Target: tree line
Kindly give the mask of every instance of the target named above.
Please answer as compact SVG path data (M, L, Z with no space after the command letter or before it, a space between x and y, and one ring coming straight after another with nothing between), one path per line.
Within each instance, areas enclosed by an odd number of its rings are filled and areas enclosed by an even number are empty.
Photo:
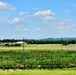
M4 40L0 40L0 42L4 43L8 43L12 42L10 43L21 41L27 42L25 43L30 44L62 44L60 43L65 44L75 44L76 43L76 39L68 39L70 40L65 39L61 40L62 39L54 39L50 40L46 39L42 39L38 40L34 39L2 39Z

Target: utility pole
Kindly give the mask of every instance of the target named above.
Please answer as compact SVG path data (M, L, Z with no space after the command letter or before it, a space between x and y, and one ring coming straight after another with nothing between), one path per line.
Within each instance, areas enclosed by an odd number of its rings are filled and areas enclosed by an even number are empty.
M23 53L22 51L23 57L23 70L25 67L25 58L24 47L24 36L23 39Z
M61 65L61 69L63 67L63 63L62 58L63 60L63 54L62 47L63 43L62 40L63 40L61 36L61 45L60 56L61 60L60 58Z

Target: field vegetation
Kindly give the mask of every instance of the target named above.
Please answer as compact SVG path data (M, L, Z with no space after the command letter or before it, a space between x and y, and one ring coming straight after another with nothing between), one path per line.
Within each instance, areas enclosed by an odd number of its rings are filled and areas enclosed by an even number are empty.
M25 46L24 46L24 50L23 47L23 46L0 46L0 75L76 75L76 70L75 72L76 66L76 44L65 45L57 44L29 44Z
M12 46L14 47L10 46L9 47L5 46L1 46L0 51L0 68L3 69L49 69L64 68L76 68L76 51L74 50L68 50L70 46L62 46L62 51L61 49L61 45L59 44L52 44L46 45L48 44L44 45L45 44L41 45L36 45L37 44L33 45L29 45L25 46L24 51L23 53L23 48L22 46L16 47Z

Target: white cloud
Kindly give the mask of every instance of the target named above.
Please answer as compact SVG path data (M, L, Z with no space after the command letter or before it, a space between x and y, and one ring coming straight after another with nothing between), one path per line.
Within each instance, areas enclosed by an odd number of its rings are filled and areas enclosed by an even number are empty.
M63 31L68 30L69 30L75 26L75 24L73 24L72 20L68 19L63 19L61 20L56 22L52 22L51 25L53 28L54 29L60 30L62 31L65 30Z
M34 13L34 16L37 17L41 18L43 20L54 20L53 15L54 15L56 14L51 11L52 10L47 10L45 11L39 11Z
M20 15L26 15L28 13L26 12L19 12Z
M7 22L10 24L14 24L19 23L25 19L23 18L14 18L14 19Z
M0 9L12 10L15 10L16 8L11 6L11 5L6 2L0 2Z
M46 17L42 19L44 20L53 20L55 19L51 16L46 16Z
M49 21L37 22L37 24L41 25L41 27L43 30L46 29L51 32L54 31L64 32L65 31L66 32L74 29L76 24L70 19L62 19L60 20L56 19L53 21Z
M36 30L41 30L41 28L36 28Z
M34 16L46 16L53 15L56 14L51 11L52 10L47 10L45 11L39 11L34 14Z

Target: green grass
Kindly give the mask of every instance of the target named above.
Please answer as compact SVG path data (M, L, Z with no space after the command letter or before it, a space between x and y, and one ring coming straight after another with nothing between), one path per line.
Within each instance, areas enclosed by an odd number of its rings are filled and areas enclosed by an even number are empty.
M76 51L74 50L75 51L71 50L69 52L69 47L71 46L62 46L63 51L61 53L60 49L61 51L61 45L59 44L38 44L40 45L32 44L34 45L29 45L25 46L24 51L25 51L23 54L23 47L21 46L16 47L18 46L0 46L0 69L18 69L21 68L19 69L24 68L22 67L20 68L21 64L22 66L24 62L25 65L25 69L48 69L63 68L76 68Z
M21 51L1 51L0 54L0 68L3 69L15 69L24 68L23 67L20 66L24 64L23 63L25 64L25 68L24 66L25 69L49 69L64 68L76 68L76 51L63 51L62 55L61 52L62 51L52 51L46 50L48 51L42 50L44 51L40 50L42 51L38 50L31 50L27 51L29 50L25 51L23 54Z
M0 71L0 75L76 75L76 71L74 70L23 70L25 71L21 70L13 71L14 70L10 71L12 70L6 70L4 71Z
M24 48L25 50L60 50L61 49L61 45L59 44L41 44L43 45L39 44L40 45L35 44L33 45L26 45ZM15 46L0 46L0 51L3 50L22 50L23 48L22 46L17 46L19 47ZM69 46L63 46L62 48L65 50L66 49L70 49Z

